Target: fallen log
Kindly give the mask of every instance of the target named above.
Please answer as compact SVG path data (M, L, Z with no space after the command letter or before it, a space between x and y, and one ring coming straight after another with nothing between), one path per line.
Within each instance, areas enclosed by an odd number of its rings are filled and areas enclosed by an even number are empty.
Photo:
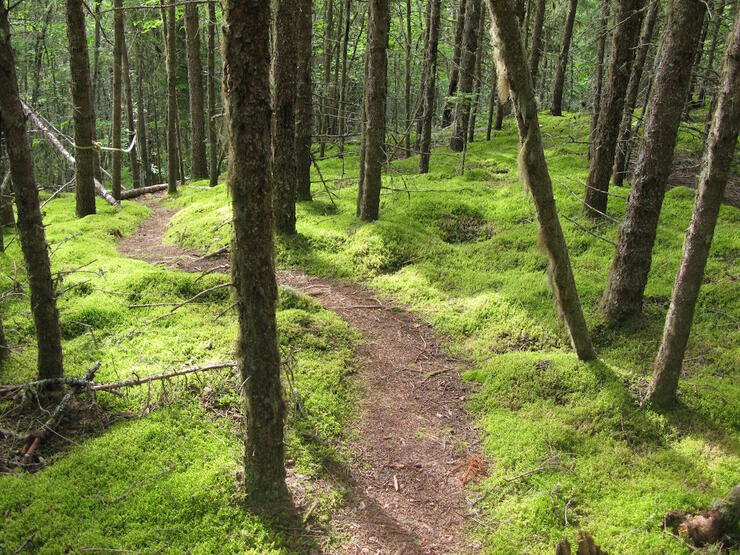
M126 200L138 197L146 194L158 192L167 190L168 186L165 182L164 184L159 184L131 189L128 189L121 192L121 200Z
M725 534L733 531L740 521L740 483L732 488L726 496L717 500L705 511L697 515L693 515L682 512L672 511L667 514L664 520L665 528L672 528L674 532L690 539L698 547L718 542Z

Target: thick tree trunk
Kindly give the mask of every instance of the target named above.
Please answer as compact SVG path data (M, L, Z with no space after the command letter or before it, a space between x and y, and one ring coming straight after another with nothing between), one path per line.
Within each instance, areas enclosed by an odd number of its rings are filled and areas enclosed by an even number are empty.
M704 105L707 87L707 82L714 84L714 59L718 43L722 21L722 17L725 6L725 0L719 0L714 15L714 24L712 32L712 36L709 50L707 56L707 64L704 77L701 81L698 97L698 102L700 106Z
M70 77L73 107L76 153L75 177L76 183L76 213L79 218L95 213L94 172L93 128L92 113L93 108L90 83L89 60L85 27L85 19L82 0L66 0L66 18L70 57Z
M136 134L136 124L134 116L134 112L131 81L127 46L124 35L122 50L122 72L124 88L126 99L128 134L128 140L129 144L134 143L129 154L132 176L133 187L138 188L142 186L140 169L138 157L138 149L136 143L134 142Z
M610 76L607 99L602 99L596 132L593 138L592 156L589 174L586 185L584 204L586 215L593 218L599 217L606 212L609 184L613 166L616 143L623 112L625 95L630 76L634 50L641 27L643 0L620 0L616 19L617 25L613 35Z
M295 118L296 143L295 148L297 181L296 190L297 201L311 201L311 145L313 124L312 73L312 0L299 0L299 5L296 17L296 45L297 67Z
M273 63L273 72L275 87L274 101L273 176L274 197L273 202L276 230L291 235L296 233L296 187L295 122L296 74L295 17L298 5L297 0L275 0L275 53Z
M112 193L114 198L120 201L121 195L121 174L122 170L121 163L122 158L121 145L122 115L122 67L124 26L122 4L122 0L114 0L114 36L113 69L113 92L112 125L111 131L112 135Z
M594 83L594 90L592 112L592 117L590 125L589 140L589 161L593 155L593 150L595 131L597 127L602 97L604 60L606 44L606 39L608 30L609 8L610 4L609 0L601 0L601 12L599 26L599 33L597 41L596 72Z
M143 84L143 57L140 46L137 50L137 116L138 116L136 125L137 133L137 151L140 155L141 165L143 169L143 181L145 186L150 186L153 182L153 177L149 158L147 125Z
M212 187L217 185L219 176L218 157L218 134L216 122L216 108L215 57L216 45L215 36L216 18L215 1L211 0L208 4L208 45L207 62L208 74L207 79L208 101L208 127L209 149L209 185Z
M555 77L553 88L553 98L550 111L551 115L558 116L562 116L562 102L565 77L569 55L570 46L577 9L577 4L578 0L569 0L569 8L564 27L562 44L559 58L559 62Z
M440 18L440 0L429 0L431 8L429 24L429 35L428 48L426 54L427 79L425 84L422 138L420 142L419 173L428 173L431 144L431 136L434 107L434 100L436 89L436 84L438 49Z
M455 26L454 47L447 94L448 99L454 97L457 91L460 73L459 70L462 58L462 48L464 28L466 19L465 15L467 4L467 0L459 0L459 6ZM442 127L445 128L451 125L453 112L455 106L451 100L447 100L444 109L442 119Z
M521 178L532 195L539 223L540 238L549 260L549 270L553 293L558 309L563 317L576 353L581 360L594 360L595 354L583 314L572 271L568 252L558 217L542 143L537 114L537 105L532 86L531 76L523 50L519 26L514 23L516 16L510 1L488 0L492 21L492 29L498 62L496 67L505 69L506 75L499 75L499 83L508 83L508 90L502 88L502 95L510 94L516 111L521 147L519 155Z
M698 35L700 34L706 8L702 0L672 0L669 6L670 12L668 21L664 30L659 62L639 153L637 165L624 219L620 226L618 243L602 301L603 312L611 322L620 322L639 314L642 308L643 296L652 260L652 252L659 216L672 163L680 118L690 83L691 63Z
M191 178L195 180L208 178L208 166L206 152L206 142L204 117L205 113L202 77L202 68L200 34L198 5L193 3L185 3L184 14L186 34L186 53L188 77L190 121Z
M453 151L461 152L465 146L471 108L471 102L470 95L473 90L473 86L478 40L477 30L481 11L480 6L481 0L467 0L467 5L465 13L465 22L462 47L462 58L458 90L459 97L455 111L453 134L450 139L450 147Z
M546 5L546 0L537 0L537 5L533 25L532 38L529 61L529 67L532 77L533 86L536 91L537 81L537 77L542 46L542 35Z
M236 298L239 326L237 361L241 379L246 428L244 458L246 493L254 500L282 498L288 494L285 482L283 427L285 414L280 378L280 356L278 347L276 320L277 287L275 273L272 205L272 174L270 166L271 120L270 113L269 54L270 4L262 0L224 0L223 50L224 64L223 86L229 141L228 185L231 193L234 227L231 268Z
M368 59L365 99L367 121L364 132L365 136L364 181L358 196L358 216L365 221L378 220L380 199L382 168L385 158L385 141L387 86L387 55L390 21L390 0L369 0Z
M31 296L31 305L37 337L38 349L38 366L39 380L63 377L63 366L60 321L56 303L56 294L52 278L48 251L36 184L32 155L25 125L25 118L20 99L7 10L5 3L0 3L0 118L7 140L8 155L18 214L18 229L21 246L26 264ZM90 91L87 87L88 99Z
M703 162L701 175L691 223L685 239L683 255L665 325L662 344L656 362L652 381L647 398L658 405L670 405L674 400L690 330L719 211L722 201L740 129L740 18L737 19L728 44L723 73L723 80L718 96Z
M632 118L638 95L642 75L658 13L660 2L651 2L644 20L639 42L626 95L624 109L618 139L613 170L613 185L622 186L626 168L626 163L631 146L632 138L631 134L632 124Z
M177 111L176 66L176 41L175 8L174 4L170 4L165 18L164 6L161 8L164 22L164 29L166 60L167 84L168 88L167 95L167 149L168 169L167 174L168 192L173 195L177 190L177 179L180 172L178 150Z

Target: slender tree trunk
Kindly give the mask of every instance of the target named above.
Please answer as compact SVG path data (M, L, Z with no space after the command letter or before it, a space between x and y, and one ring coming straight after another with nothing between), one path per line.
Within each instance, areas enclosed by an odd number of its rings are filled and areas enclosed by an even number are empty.
M89 61L82 0L66 0L66 18L70 57L70 78L72 95L76 150L75 154L76 206L76 213L79 218L96 212L94 187L93 151L92 98L90 84Z
M312 0L299 0L296 25L296 45L297 67L295 126L296 140L295 150L297 183L296 190L297 199L301 201L311 201L311 145L313 124L312 73Z
M609 91L608 98L602 99L596 131L593 138L592 157L585 193L585 211L588 217L595 218L606 212L609 184L612 171L618 134L623 112L625 95L630 76L634 50L641 27L643 0L620 0L616 19L617 25L613 35Z
M419 173L428 173L431 144L431 135L434 106L434 100L436 89L436 84L438 49L441 4L441 0L428 0L431 7L429 25L429 35L428 48L426 54L427 77L424 95L423 130L420 144Z
M704 105L707 87L706 86L708 82L714 83L714 77L713 73L714 59L719 38L723 14L725 6L725 0L720 0L714 14L714 22L709 50L707 56L707 68L704 77L701 81L698 97L698 102L700 106Z
M366 141L367 119L367 86L369 79L370 53L369 48L365 49L363 89L361 102L360 123L360 132L361 138L359 166L358 192L357 205L357 214L360 215L360 208L363 201L363 189L365 185L365 165L367 145ZM369 19L370 10L368 5L368 42L369 40L372 23Z
M176 71L176 41L175 8L174 4L170 4L165 18L164 6L162 9L163 19L165 23L164 28L168 92L167 93L167 149L168 169L167 173L168 191L171 195L177 192L177 179L180 172L178 149L177 110Z
M18 214L18 231L26 266L31 297L31 305L37 337L38 349L38 366L39 380L63 377L63 364L60 321L56 303L56 294L51 272L48 250L39 202L32 156L25 124L25 116L21 103L16 72L15 55L12 48L8 12L5 3L0 3L0 119L7 138L8 155Z
M405 157L411 156L411 128L412 124L411 103L411 46L412 40L411 11L411 0L406 0L406 33L405 56L405 119L406 123L405 136L405 147L406 145Z
M15 218L13 210L13 200L11 191L10 174L4 167L2 154L3 150L2 129L2 119L0 116L0 176L2 176L0 184L0 235L4 227L15 227Z
M275 82L273 153L273 178L274 194L273 205L276 228L280 232L291 235L296 233L296 174L295 135L296 61L295 31L298 0L275 0L275 50L273 72Z
M488 116L486 139L488 141L492 140L491 139L493 125L494 111L496 103L497 91L497 76L495 64L492 64L491 71L491 90L489 99Z
M365 100L367 119L365 134L364 184L359 192L358 203L358 216L365 221L378 220L380 199L382 168L385 158L385 141L387 86L387 55L390 21L390 0L369 0L368 58Z
M644 21L640 38L625 99L624 110L620 127L613 170L613 185L622 187L628 154L631 149L631 138L632 118L637 99L644 66L647 57L660 3L656 1L649 4L648 11Z
M152 105L153 107L154 135L156 158L157 163L158 181L163 183L162 168L162 160L161 141L158 123L159 120L157 106L158 102L156 96L153 99L154 101Z
M138 118L136 127L137 131L137 139L138 153L140 154L144 185L148 186L153 184L153 177L149 157L145 103L143 84L144 73L143 64L143 54L140 46L137 46L137 114Z
M225 21L223 30L224 84L224 102L227 107L229 157L228 184L231 193L233 216L232 277L236 298L239 328L237 344L237 361L240 374L246 426L244 458L246 495L257 501L283 498L288 495L285 479L284 456L284 427L285 410L280 379L280 356L277 339L276 313L277 291L275 272L272 203L272 174L270 166L270 142L271 132L270 113L269 54L270 4L261 0L225 0L223 4Z
M423 131L423 124L424 100L426 89L426 81L428 77L428 68L425 60L420 78L419 97L418 106L415 115L417 119L416 128L415 149L420 152L421 139ZM423 31L423 51L425 56L428 51L430 35L431 2L427 2Z
M477 113L479 109L482 84L482 60L484 52L485 39L484 32L485 34L486 13L485 6L483 6L481 12L479 20L479 27L477 32L478 36L478 44L475 68L474 87L467 141L474 142L476 119Z
M325 155L325 151L329 126L329 100L332 56L331 47L331 35L333 27L333 8L334 0L325 0L326 4L326 18L324 24L323 36L324 59L323 63L324 79L321 102L321 122L320 155L322 159Z
M134 117L134 113L131 81L129 67L128 51L124 35L122 49L122 70L124 89L126 97L128 132L128 140L129 144L134 140L136 133L136 123ZM140 169L138 157L138 149L135 142L129 154L132 174L133 187L138 188L142 186Z
M208 166L206 154L206 142L204 117L205 113L202 78L202 68L200 34L198 5L193 3L185 3L184 14L186 34L186 54L188 74L190 121L191 175L191 179L198 180L208 178Z
M341 39L343 31L345 18L344 9L345 4L340 0L338 0L339 6L339 16L336 22L336 29L334 33L334 40L335 46L333 47L334 59L333 67L334 77L331 87L332 95L332 116L331 120L330 133L335 136L338 132L339 124L338 120L339 108L339 83L340 77Z
M346 5L345 10L347 14L345 26L343 32L341 70L341 80L340 84L338 108L339 140L339 154L342 159L344 155L345 135L348 128L346 119L347 85L348 59L349 38L351 21L350 12L351 0L346 0Z
M519 26L514 24L515 14L511 3L498 0L487 0L492 18L492 30L500 63L496 66L505 68L506 75L499 75L499 82L507 83L516 111L521 147L519 154L521 177L532 195L539 223L539 232L542 243L548 255L552 288L557 306L563 317L576 353L581 360L593 360L595 355L583 314L572 271L568 252L558 217L542 143L537 114L537 107L530 74L522 44Z
M42 60L46 45L46 35L56 6L56 2L50 2L45 11L42 21L42 27L35 41L34 54L34 65L33 86L31 100L31 105L36 108L40 93L40 81Z
M94 50L93 57L93 75L91 85L91 92L93 107L94 111L99 104L100 92L100 83L99 60L101 38L102 32L101 23L102 15L101 10L102 0L95 0L94 6L95 20Z
M672 163L678 128L690 84L692 59L706 10L705 4L700 0L672 0L669 6L670 12L664 33L652 97L650 101L636 169L624 219L620 226L618 243L602 301L603 312L611 322L620 322L641 313L644 292L652 259L652 250L656 235L659 216Z
M462 50L463 50L459 84L459 95L463 96L458 99L454 121L454 130L450 140L450 147L453 151L461 152L465 144L471 109L471 101L469 97L473 90L473 84L475 69L475 64L478 42L477 30L481 11L480 6L480 0L467 0L465 27L464 28Z
M589 140L589 160L592 158L595 132L597 127L602 97L604 59L608 29L609 9L610 4L609 0L601 0L601 12L599 26L599 33L597 41L596 72L594 83L594 90L592 112L592 117L590 125Z
M546 5L546 0L537 0L537 6L533 26L531 47L529 61L529 68L532 75L533 86L536 91L537 83L537 78L542 46L542 35Z
M553 98L550 111L551 115L558 116L562 116L562 101L565 77L569 55L570 46L573 30L577 8L577 0L569 0L569 8L564 27L562 44L559 58L559 62L555 77L553 88Z
M686 103L686 114L687 120L691 110L699 107L698 103L695 103L693 99L696 85L699 75L706 37L708 30L708 19L705 19L696 47L692 68L691 80Z
M123 19L122 0L114 0L114 32L113 77L112 137L112 196L120 202L121 196L121 161L122 157L121 148L122 108L122 68L124 24Z
M448 99L453 97L457 92L458 83L460 74L459 70L462 58L462 48L464 28L466 19L466 14L467 0L458 0L459 4L457 17L455 25L454 46L452 62L452 67L450 73L447 95ZM442 127L445 128L452 124L452 116L455 105L451 100L447 100L444 109L442 119Z
M215 59L216 43L215 38L216 16L215 1L211 0L208 4L208 45L207 62L208 74L207 79L208 101L208 125L209 149L209 184L212 188L218 184L219 171L218 164L218 134L216 122L216 96L215 73Z

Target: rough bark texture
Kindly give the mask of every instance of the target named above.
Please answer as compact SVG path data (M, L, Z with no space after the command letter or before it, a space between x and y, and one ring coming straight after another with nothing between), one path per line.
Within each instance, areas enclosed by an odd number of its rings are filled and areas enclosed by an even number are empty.
M489 100L487 129L486 136L486 140L490 142L492 133L494 115L496 104L497 90L497 76L495 66L495 64L492 64L491 71L491 90Z
M4 3L0 3L0 117L7 140L8 155L18 214L18 231L26 266L31 297L31 305L37 337L38 349L38 366L39 380L63 377L63 365L60 322L56 302L56 294L51 274L50 263L35 178L32 156L25 125L25 118L19 94L7 9Z
M529 62L529 67L532 77L533 86L536 91L537 77L542 46L542 35L546 5L545 0L537 0L537 4L533 26Z
M709 135L691 223L685 239L683 255L665 324L662 344L656 360L653 378L647 398L659 406L673 403L693 319L695 307L701 285L719 211L722 201L740 129L740 17L730 37L724 64L722 85L717 97L717 102Z
M609 8L610 5L609 0L601 0L601 13L599 25L599 33L597 43L596 68L596 73L594 81L594 90L592 112L592 117L590 125L589 142L589 160L593 154L594 137L597 126L602 97L604 60L608 28Z
M111 132L112 136L111 145L113 149L112 156L112 195L117 200L121 199L121 162L122 158L121 147L122 113L122 64L124 24L123 19L122 0L114 0L114 35L113 68L113 88L112 127Z
M631 133L633 113L636 103L643 71L657 17L658 10L660 3L656 1L650 3L645 17L626 95L624 109L618 139L613 170L613 185L622 186L632 137Z
M128 135L128 143L131 144L135 137L136 133L136 124L134 116L134 110L127 44L124 37L122 48L122 75L126 100ZM134 143L129 154L131 168L133 188L137 188L142 186L137 144Z
M365 221L377 220L379 214L382 168L385 158L385 139L387 87L387 54L390 20L390 0L370 0L369 6L368 53L368 64L365 88L365 101L367 121L364 132L365 140L364 179L358 198L358 216Z
M405 143L406 148L405 153L405 157L411 156L411 129L412 125L411 100L411 66L412 44L412 30L411 23L412 13L411 0L406 0L406 22L405 65L405 112L406 120Z
M90 82L89 59L85 29L85 19L82 0L66 0L66 19L70 58L70 78L72 97L76 152L75 180L76 184L76 213L79 218L95 213L94 173L93 128L92 113L93 109Z
M296 173L297 179L296 192L297 200L304 201L311 201L311 194L310 172L311 166L311 144L313 123L311 67L312 63L311 48L312 40L312 0L299 0L296 25L297 69L295 115L296 151Z
M291 235L296 233L296 182L295 127L296 69L295 20L297 0L275 0L275 50L273 70L275 89L274 100L273 175L274 198L273 202L276 230Z
M459 98L455 109L454 128L450 141L450 148L454 151L461 152L465 145L472 103L470 96L473 91L473 85L475 74L475 64L478 45L478 36L477 31L479 20L481 16L481 0L467 0L462 48L462 57L458 89Z
M167 180L169 193L175 193L177 189L177 181L179 170L177 119L176 63L175 7L172 3L168 9L166 18L165 33L166 66L168 91L167 92L167 153L168 165Z
M704 46L708 29L709 18L704 20L702 29L696 46L692 68L691 80L685 107L686 113L686 119L690 119L690 111L701 106L693 100L694 93L701 68L701 61L703 56Z
M434 105L434 98L436 90L436 82L440 16L440 0L429 0L431 7L429 26L429 35L428 48L426 53L427 79L424 94L424 104L422 138L420 142L419 173L428 173L431 143L431 136Z
M718 43L722 21L722 17L725 6L725 0L719 0L714 15L712 35L710 46L707 55L707 61L706 70L704 74L704 79L701 80L700 88L698 98L698 102L700 106L704 105L707 88L707 83L715 84L714 73L714 60Z
M652 257L652 252L661 207L672 163L680 118L690 83L691 63L697 39L701 29L706 7L702 0L673 0L669 5L670 15L664 31L659 61L648 111L636 169L624 219L620 226L618 243L602 302L603 312L613 322L620 322L640 313Z
M486 19L485 16L486 12L482 10L479 19L479 27L477 31L478 41L475 68L475 74L473 88L473 97L471 101L470 118L470 122L468 126L468 133L467 142L474 142L476 119L480 103L482 80L482 59L484 55L485 35L484 37Z
M198 5L193 3L185 3L184 14L186 34L186 54L188 73L190 124L191 172L191 178L195 180L208 178L208 166L206 152L206 145L205 124L204 120L205 112L202 77L203 71L202 67L199 20Z
M237 361L241 377L246 429L244 458L246 491L251 498L272 499L287 495L285 480L283 431L285 410L280 381L280 358L277 340L276 318L277 288L275 273L272 205L272 174L270 166L271 123L269 72L270 65L269 52L270 6L263 0L224 0L223 50L224 67L223 84L224 103L227 108L226 122L229 135L229 156L228 185L231 193L234 227L231 267L236 297L239 326Z
M422 71L419 82L419 100L416 112L416 127L415 150L420 151L421 138L423 131L423 124L424 98L426 87L426 82L428 75L428 68L425 62L422 67ZM428 50L430 29L429 27L431 16L431 2L427 2L424 23L422 30L423 34L423 46L422 50L425 56Z
M566 71L569 57L569 53L576 13L578 0L570 0L568 12L564 26L563 37L557 70L554 81L553 90L553 98L550 113L555 116L562 116L562 101Z
M459 69L462 57L462 49L463 35L466 17L465 14L467 4L467 0L459 0L459 6L455 26L454 47L447 94L447 98L453 97L457 92L459 77ZM448 127L452 122L452 116L455 104L448 100L445 105L442 118L442 127Z
M514 22L516 15L509 0L487 0L492 16L492 30L496 52L501 93L509 93L515 107L521 145L519 160L520 176L533 198L540 228L539 232L541 242L548 255L551 284L556 303L564 319L574 348L579 358L583 360L595 359L595 354L583 314L571 267L567 248L559 221L544 153L537 115L537 106L532 86L531 75L525 59L519 28Z
M333 28L333 10L334 0L325 0L325 6L326 12L323 31L323 65L324 79L321 99L320 138L320 157L324 158L326 144L328 137L330 121L329 120L329 105L331 74L332 50L331 35Z
M208 127L209 149L209 185L212 187L217 185L219 173L218 162L218 134L216 122L216 96L215 73L215 55L216 45L215 36L216 18L215 1L208 2L208 44L207 63L208 73L207 80L208 102Z
M602 100L595 134L593 139L591 164L585 192L585 213L591 217L597 217L606 212L609 184L613 166L616 143L623 112L625 95L630 76L634 50L641 27L641 9L645 0L620 0L616 19L618 23L613 35L608 97Z
M137 48L137 56L138 60L137 67L137 120L136 124L137 136L137 152L140 156L140 165L143 169L143 178L144 186L150 186L153 182L153 177L149 157L146 116L144 95L143 82L143 62L141 48Z

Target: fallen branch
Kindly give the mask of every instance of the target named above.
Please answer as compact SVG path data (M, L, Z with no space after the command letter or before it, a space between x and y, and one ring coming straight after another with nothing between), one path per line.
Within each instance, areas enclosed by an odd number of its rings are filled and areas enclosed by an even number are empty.
M309 152L310 157L313 165L317 171L325 190L328 195L331 202L334 208L337 209L337 206L334 200L333 195L329 189L327 184L313 154L313 153Z
M182 307L193 302L202 296L210 292L227 287L231 287L233 285L230 283L222 283L206 289L198 293L192 297L175 305L169 312L158 317L154 319L151 323L158 321L172 314L177 310Z
M164 380L179 376L185 375L198 372L202 372L226 368L232 368L236 367L236 363L232 361L215 364L200 366L186 368L175 371L151 375L144 377L137 377L132 379L103 384L95 384L90 386L90 390L95 391L108 391L116 389L131 387L145 384L160 380Z
M143 195L162 191L167 190L168 186L165 182L164 184L159 184L131 189L128 189L121 192L121 200L126 200L138 197Z

